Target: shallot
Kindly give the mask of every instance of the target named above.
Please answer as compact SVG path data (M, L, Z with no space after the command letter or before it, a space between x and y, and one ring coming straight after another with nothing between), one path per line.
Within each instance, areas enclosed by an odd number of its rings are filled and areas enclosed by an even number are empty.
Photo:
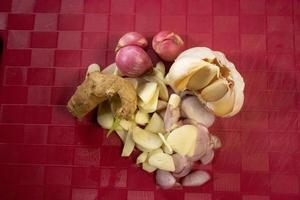
M152 62L150 58L147 54L141 47L135 46L128 46L121 48L117 53L115 62L118 68L121 72L123 74L126 76L131 77L137 77L143 74L152 68L153 66Z
M162 170L157 170L156 173L156 182L161 188L166 189L172 188L176 183L176 179L174 178L170 172Z
M133 45L138 46L142 48L144 48L148 46L148 43L145 37L139 33L137 32L129 32L122 36L119 40L117 46L115 50L116 52L123 47L127 46L131 46Z
M170 62L175 60L178 55L183 51L184 43L180 36L173 32L169 31L162 31L155 35L152 41L152 44L153 48L155 51L163 60L168 61Z

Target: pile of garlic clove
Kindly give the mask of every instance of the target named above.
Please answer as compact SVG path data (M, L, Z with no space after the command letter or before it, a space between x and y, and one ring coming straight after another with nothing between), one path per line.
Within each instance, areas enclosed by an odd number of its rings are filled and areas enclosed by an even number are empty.
M180 54L172 65L166 77L166 83L171 86L173 90L177 93L188 91L192 92L196 96L198 97L199 101L203 103L206 108L211 111L217 116L224 117L230 117L238 113L243 105L244 97L243 91L244 89L244 82L242 77L235 67L234 64L227 60L227 59L223 53L216 51L212 51L211 49L204 47L195 47L185 51Z

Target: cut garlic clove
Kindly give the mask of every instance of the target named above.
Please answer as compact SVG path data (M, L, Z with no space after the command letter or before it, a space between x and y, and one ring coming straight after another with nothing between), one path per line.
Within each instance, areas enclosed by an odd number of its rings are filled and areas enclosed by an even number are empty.
M163 78L165 76L165 72L166 72L164 63L160 61L160 62L157 63L154 69L156 71L160 73Z
M137 93L140 99L141 99L144 104L146 104L152 99L155 94L157 87L157 83L155 82L148 82L146 83L140 84L137 90Z
M129 130L127 133L125 141L122 152L121 156L124 157L126 157L131 156L129 155L133 152L135 144L132 138L132 130Z
M140 128L137 126L133 128L132 133L132 137L135 143L142 147L143 148L150 150L154 150L160 147L163 143L158 135L145 130Z
M138 164L142 163L146 161L148 156L148 152L143 152L137 157L136 162L136 164Z
M162 77L162 79L158 77L154 76L147 76L143 77L143 79L150 82L154 82L158 84L157 85L159 89L159 96L162 100L167 101L169 99L169 95L168 90L165 83L164 82Z
M113 63L109 65L101 71L101 73L106 74L114 74L115 70L116 72L117 67L116 63Z
M214 82L208 86L204 88L201 92L201 97L206 101L210 102L214 102L219 100L228 92L229 88L228 83L226 80L222 79L218 79L218 80Z

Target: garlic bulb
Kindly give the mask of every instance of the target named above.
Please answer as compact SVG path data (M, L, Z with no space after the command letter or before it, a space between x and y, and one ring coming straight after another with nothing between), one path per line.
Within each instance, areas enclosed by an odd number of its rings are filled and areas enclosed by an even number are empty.
M204 47L195 47L185 51L180 54L172 65L166 77L166 81L177 94L187 90L192 91L204 105L216 115L223 117L229 117L234 115L239 112L243 104L244 99L244 95L243 93L245 84L242 77L235 67L234 64L227 60L227 59L223 53L216 51L212 51L211 49Z

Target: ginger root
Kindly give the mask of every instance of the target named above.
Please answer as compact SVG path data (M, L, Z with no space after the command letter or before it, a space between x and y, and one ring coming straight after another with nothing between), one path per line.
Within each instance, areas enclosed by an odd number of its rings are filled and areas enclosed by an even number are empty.
M98 104L117 95L120 97L121 103L121 107L117 109L116 114L119 118L130 119L132 118L137 107L137 95L135 90L130 82L118 76L109 74L104 74L98 71L89 73L88 75L81 85L78 86L74 94L68 102L67 107L70 112L77 118L81 118L83 117L92 110L97 107Z

